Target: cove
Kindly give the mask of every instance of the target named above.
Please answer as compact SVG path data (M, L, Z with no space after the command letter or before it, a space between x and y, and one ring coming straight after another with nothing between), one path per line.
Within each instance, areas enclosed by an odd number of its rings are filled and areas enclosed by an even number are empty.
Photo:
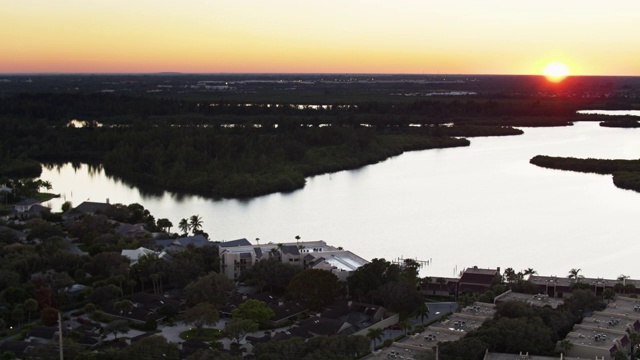
M76 169L70 164L44 169L41 178L52 183L54 192L62 195L48 204L57 211L66 199L75 206L86 200L116 203L140 203L157 218L169 218L176 232L179 220L198 213L203 219L205 230L215 242L245 237L252 241L259 237L261 243L294 241L297 234L304 240L324 240L335 246L342 246L367 259L408 257L432 261L420 274L424 276L453 276L467 266L513 268L517 271L531 267L543 275L566 276L570 268L580 268L585 276L615 278L621 274L640 279L640 273L635 264L640 245L636 240L640 231L639 212L640 194L615 188L610 176L567 172L540 168L528 163L534 155L637 159L640 153L640 132L634 129L603 128L594 123L585 122L562 128L524 128L525 134L518 136L471 138L471 147L409 152L377 164L358 169L308 178L305 188L291 193L278 193L245 200L214 200L165 192L160 195L150 195L106 175L102 169L81 164Z

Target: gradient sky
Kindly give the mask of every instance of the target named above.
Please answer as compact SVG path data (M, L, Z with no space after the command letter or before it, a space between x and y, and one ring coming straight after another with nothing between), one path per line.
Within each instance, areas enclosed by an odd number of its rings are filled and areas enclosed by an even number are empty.
M564 62L573 75L640 75L640 0L464 0L202 0L0 0L0 73L31 72L156 72L169 71L192 72L433 73L466 74L539 74L544 65L552 61Z

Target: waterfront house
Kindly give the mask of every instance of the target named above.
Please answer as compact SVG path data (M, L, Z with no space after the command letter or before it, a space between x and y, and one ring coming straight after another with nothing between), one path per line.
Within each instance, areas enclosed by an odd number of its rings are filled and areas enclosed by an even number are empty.
M50 208L40 205L40 201L33 199L29 198L21 201L12 205L12 211L15 216L19 218L27 218L39 216L44 212L50 212L51 210Z
M277 244L271 243L256 245L251 245L245 238L228 242L218 243L221 265L221 272L231 279L235 279L244 271L253 266L257 261L274 257L285 263L306 268L322 269L333 272L340 280L345 281L348 276L359 267L367 263L366 260L348 251L328 245L323 241L294 242Z

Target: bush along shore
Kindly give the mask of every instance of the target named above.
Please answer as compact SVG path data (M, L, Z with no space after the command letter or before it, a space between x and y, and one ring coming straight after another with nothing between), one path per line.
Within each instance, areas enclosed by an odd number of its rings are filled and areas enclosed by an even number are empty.
M530 163L542 167L553 169L581 172L613 175L613 184L619 188L640 192L640 160L627 160L587 159L583 159L568 157L554 157L538 155L530 159Z

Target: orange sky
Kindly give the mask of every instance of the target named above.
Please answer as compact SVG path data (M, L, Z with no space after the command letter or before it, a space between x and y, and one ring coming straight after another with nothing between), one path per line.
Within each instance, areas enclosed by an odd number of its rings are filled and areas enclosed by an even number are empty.
M573 75L640 75L640 39L637 35L640 16L640 0L601 1L581 0L469 0L463 1L393 0L106 0L0 0L0 73L32 72L272 72L355 73L448 73L539 74L547 63L554 61L564 62Z

